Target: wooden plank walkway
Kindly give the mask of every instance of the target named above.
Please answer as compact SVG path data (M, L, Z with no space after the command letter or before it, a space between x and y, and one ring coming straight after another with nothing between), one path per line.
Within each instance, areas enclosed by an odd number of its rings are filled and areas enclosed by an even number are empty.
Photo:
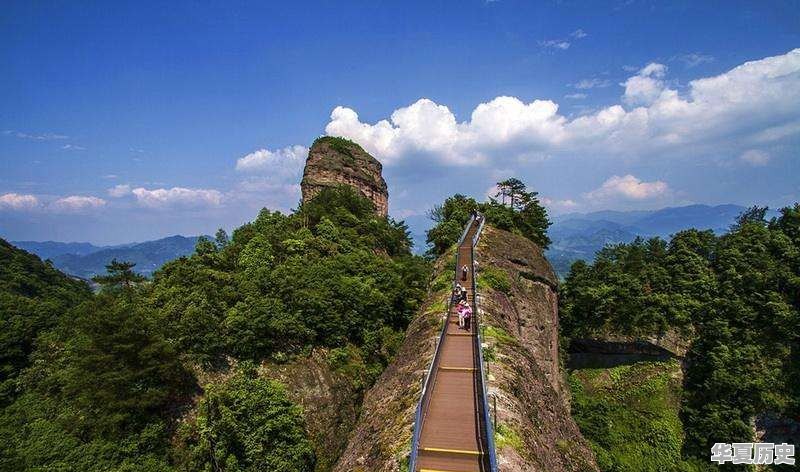
M482 388L478 370L474 329L465 330L459 329L457 315L454 306L448 314L448 325L440 346L440 361L432 375L433 381L429 405L423 415L416 469L420 472L469 472L482 470L484 448L481 443L478 390ZM475 221L468 231L463 243L458 249L457 271L459 283L467 288L469 303L473 302L472 281L474 270L471 243L479 225ZM470 268L466 280L461 279L460 268L465 264Z

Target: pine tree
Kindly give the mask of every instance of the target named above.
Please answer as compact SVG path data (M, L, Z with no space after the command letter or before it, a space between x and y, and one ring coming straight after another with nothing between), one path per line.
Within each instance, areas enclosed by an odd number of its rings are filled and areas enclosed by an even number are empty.
M102 286L104 290L112 290L122 288L126 290L132 289L135 284L145 281L145 277L133 271L133 267L135 267L135 263L120 261L113 259L110 264L106 265L107 275L93 277L92 280Z

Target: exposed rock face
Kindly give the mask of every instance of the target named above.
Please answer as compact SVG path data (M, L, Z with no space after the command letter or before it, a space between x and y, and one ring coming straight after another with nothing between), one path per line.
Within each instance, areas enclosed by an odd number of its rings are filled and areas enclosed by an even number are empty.
M378 215L385 217L388 213L388 192L387 185L382 176L382 164L354 142L339 137L322 137L315 141L309 151L301 184L303 204L310 200L324 188L345 184L353 187L374 203Z
M481 238L477 252L479 284L478 288L481 323L485 330L484 340L490 360L488 390L492 409L496 398L496 443L499 471L598 471L593 452L570 415L569 395L559 363L557 281L555 274L540 248L528 240L487 226ZM511 287L505 293L481 283L481 267L504 271Z
M265 377L280 381L286 386L292 400L301 406L309 435L315 450L317 462L315 470L319 472L329 472L347 444L347 437L357 419L363 392L354 386L354 380L343 373L331 368L328 358L328 351L324 349L315 349L311 354L284 364L263 363L260 370Z
M477 251L478 275L483 267L504 272L511 283L507 294L482 285L478 287L481 319L486 331L487 355L490 351L488 392L496 398L498 431L496 435L499 471L598 471L594 456L570 414L568 393L559 363L556 276L540 249L528 239L486 226ZM425 371L430 364L446 307L453 256L451 252L438 259L437 270L444 290L431 293L421 312L410 325L403 345L395 360L365 397L360 418L334 471L373 471L392 472L405 470L411 443L412 425Z

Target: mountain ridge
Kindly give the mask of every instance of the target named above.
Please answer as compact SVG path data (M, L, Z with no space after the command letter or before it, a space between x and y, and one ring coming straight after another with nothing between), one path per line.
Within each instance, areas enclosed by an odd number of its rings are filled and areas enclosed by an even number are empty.
M96 246L89 243L63 243L51 241L40 242L30 241L11 241L17 247L37 255L44 260L49 258L55 267L72 276L88 279L96 275L105 273L105 266L114 259L136 263L134 269L137 273L148 276L168 261L193 253L200 236L173 235L150 241L138 242L109 246ZM80 252L72 252L76 249Z

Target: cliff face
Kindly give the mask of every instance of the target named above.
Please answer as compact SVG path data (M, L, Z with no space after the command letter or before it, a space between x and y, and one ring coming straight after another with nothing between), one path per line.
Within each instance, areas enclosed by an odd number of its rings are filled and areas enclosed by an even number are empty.
M322 472L329 471L345 447L348 434L358 418L358 408L362 398L362 392L356 386L357 381L347 374L332 367L329 358L327 349L316 349L309 355L285 364L274 364L266 363L262 365L261 372L265 377L280 381L286 386L293 401L303 407L303 415L310 438L314 446L317 461L316 470Z
M489 365L489 379L490 409L496 404L496 437L499 467L500 471L598 471L592 452L570 415L568 394L559 364L556 276L539 248L527 239L486 226L477 251L480 314L485 331L486 355ZM452 251L439 259L432 293L419 314L409 327L404 344L397 356L365 398L360 417L334 471L404 471L410 447L414 416L424 374L431 360L444 313L452 275Z
M355 188L374 204L377 212L380 216L386 216L388 212L388 191L386 183L382 176L382 166L380 162L365 151L356 143L342 138L332 137L322 137L315 141L309 151L301 184L303 204L310 200L326 187L341 185L348 185Z
M585 471L598 470L593 453L570 415L569 395L559 363L557 295L557 278L541 249L527 239L486 226L477 250L479 307L484 333L485 355L489 361L489 382L490 408L496 408L496 443L500 471Z

